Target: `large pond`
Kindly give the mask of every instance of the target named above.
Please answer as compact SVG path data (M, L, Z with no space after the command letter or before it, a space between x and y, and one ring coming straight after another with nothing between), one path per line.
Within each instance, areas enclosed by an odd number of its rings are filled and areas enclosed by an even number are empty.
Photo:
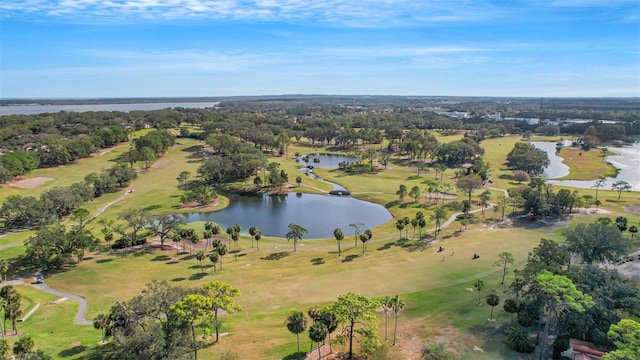
M229 206L217 212L209 213L192 213L187 216L187 221L210 221L218 223L224 228L239 223L245 232L252 226L257 226L265 236L285 237L288 225L294 223L302 226L309 231L304 238L326 238L333 237L333 230L340 227L347 235L351 229L349 224L356 223L363 223L363 229L374 227L392 219L391 213L383 206L346 196L340 196L294 193L284 195L231 195ZM302 167L301 171L311 177L324 181L313 174L313 168L337 168L342 161L352 162L358 159L341 155L321 154L309 155L308 168ZM332 182L335 191L346 189ZM302 164L304 160L300 156L296 161Z
M298 157L295 161L301 164L305 164L305 167L301 167L300 171L314 180L329 182L333 187L333 191L347 191L347 189L337 184L325 180L317 176L313 172L313 168L338 168L342 162L350 163L357 162L356 158L343 155L333 154L316 154L312 155L303 155Z
M350 231L349 224L360 222L364 224L363 228L371 228L385 222L389 221L392 217L388 210L383 206L349 197L310 194L293 193L285 195L265 195L251 196L231 195L229 206L219 211L210 213L192 213L187 215L187 222L198 221L210 221L218 223L224 228L239 223L245 232L252 226L257 226L265 236L285 237L288 225L293 222L307 229L308 233L304 238L326 238L333 237L333 229L340 227L347 235Z
M606 156L605 160L610 163L620 171L615 178L605 178L605 184L601 187L605 189L610 189L613 183L617 181L625 181L629 183L634 191L640 191L640 143L635 142L632 146L616 147L608 147L609 150L617 155ZM549 184L580 188L593 188L597 179L588 181L570 180L552 180L569 174L569 167L563 163L563 159L555 154L555 143L551 142L532 142L533 145L547 152L550 160L550 164L543 174Z

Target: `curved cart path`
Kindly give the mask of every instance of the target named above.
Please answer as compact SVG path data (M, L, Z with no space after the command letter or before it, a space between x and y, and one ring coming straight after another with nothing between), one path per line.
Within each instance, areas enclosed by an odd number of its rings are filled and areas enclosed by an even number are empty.
M81 325L93 325L92 321L86 319L85 316L88 306L88 304L85 299L77 295L63 292L51 288L45 283L43 282L39 284L33 284L32 286L36 288L49 293L57 296L64 297L75 300L79 304L79 308L74 318L74 323Z

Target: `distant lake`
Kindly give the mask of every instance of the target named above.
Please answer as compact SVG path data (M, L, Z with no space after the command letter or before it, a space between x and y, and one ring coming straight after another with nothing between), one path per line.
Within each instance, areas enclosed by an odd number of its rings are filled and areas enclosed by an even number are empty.
M44 113L54 113L63 111L70 112L107 111L118 111L123 112L159 110L163 109L180 107L185 108L205 108L216 107L220 102L152 102L148 103L125 103L103 104L86 104L64 105L44 105L40 104L28 105L18 105L0 106L0 115L32 115Z

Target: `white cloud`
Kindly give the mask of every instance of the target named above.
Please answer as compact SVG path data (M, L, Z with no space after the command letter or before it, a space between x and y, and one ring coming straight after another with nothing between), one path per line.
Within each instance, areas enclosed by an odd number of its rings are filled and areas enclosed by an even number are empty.
M414 0L217 0L24 0L0 2L0 14L7 16L18 16L30 14L38 14L45 17L62 18L67 21L83 21L100 20L123 21L139 19L156 19L160 20L192 18L203 19L222 19L260 21L318 22L332 24L341 24L356 27L372 27L411 26L416 24L469 21L489 18L494 19L501 16L502 10L488 2L480 1L469 2L464 0L434 0L428 1Z

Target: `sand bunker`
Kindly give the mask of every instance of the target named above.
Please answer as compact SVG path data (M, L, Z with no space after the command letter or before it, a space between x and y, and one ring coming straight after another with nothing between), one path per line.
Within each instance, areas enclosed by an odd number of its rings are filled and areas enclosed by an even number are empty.
M33 189L43 184L48 181L53 180L55 180L53 178L43 177L38 177L34 178L21 180L11 185L22 189Z
M172 160L161 160L163 161L158 161L151 166L153 168L159 168L164 166L172 162L170 161Z
M630 213L636 214L640 214L640 204L633 204L623 207L624 210Z

